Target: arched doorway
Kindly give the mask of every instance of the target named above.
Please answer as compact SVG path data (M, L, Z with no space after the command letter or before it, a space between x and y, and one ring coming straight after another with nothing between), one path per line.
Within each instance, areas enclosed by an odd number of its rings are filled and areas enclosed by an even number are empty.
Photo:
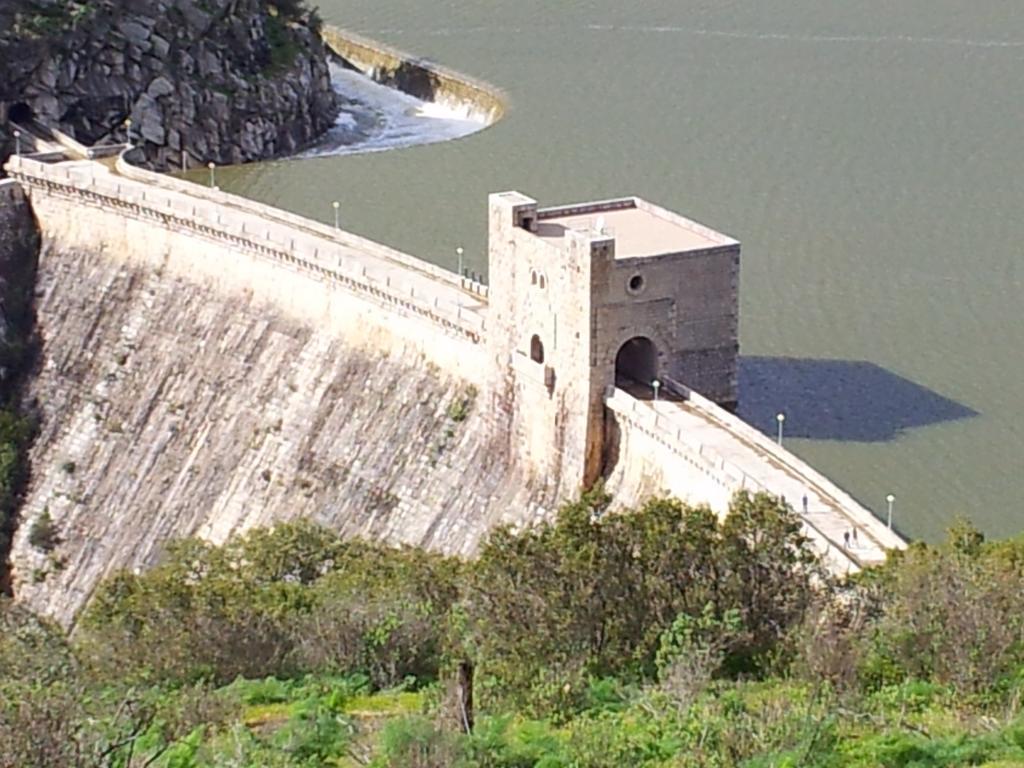
M531 359L535 362L540 363L544 363L544 347L538 335L534 335L531 340L530 353Z
M24 124L30 123L34 118L34 113L31 107L26 102L18 102L11 105L8 109L7 118L9 122Z
M624 343L619 350L616 357L615 377L617 386L622 386L633 382L649 386L656 377L658 372L657 357L657 348L649 338L639 336L631 339Z

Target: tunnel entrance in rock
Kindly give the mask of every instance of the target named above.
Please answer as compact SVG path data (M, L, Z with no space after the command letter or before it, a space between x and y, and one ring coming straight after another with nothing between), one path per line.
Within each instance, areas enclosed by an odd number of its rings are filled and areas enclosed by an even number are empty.
M621 387L633 383L645 385L650 385L657 375L657 349L655 345L649 338L638 336L627 341L620 348L616 356L615 375L616 385Z
M13 104L8 108L7 115L7 120L12 123L25 124L31 123L34 119L34 112L30 106L24 102L18 102Z

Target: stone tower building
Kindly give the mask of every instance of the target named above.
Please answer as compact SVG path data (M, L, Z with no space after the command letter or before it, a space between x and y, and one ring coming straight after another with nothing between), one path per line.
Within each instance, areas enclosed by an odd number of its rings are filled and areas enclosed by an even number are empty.
M487 337L495 369L496 406L511 418L512 452L532 471L568 495L590 485L601 476L605 444L604 394L617 385L645 398L651 396L653 380L676 380L729 408L736 404L739 242L641 199L631 198L543 209L536 201L514 191L489 198L489 252L490 300Z

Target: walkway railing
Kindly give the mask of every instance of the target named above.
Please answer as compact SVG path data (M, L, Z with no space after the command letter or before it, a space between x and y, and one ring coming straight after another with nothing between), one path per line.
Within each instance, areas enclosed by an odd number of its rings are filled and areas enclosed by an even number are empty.
M435 280L446 282L480 298L487 299L488 287L480 282L461 277L441 267L371 240L311 219L237 195L175 177L143 169L133 164L130 159L134 150L129 148L118 157L115 169L121 176L155 187L242 211L295 229L304 231L347 248L390 261L422 273Z
M673 391L682 396L689 405L720 424L734 435L782 465L830 498L841 508L857 515L856 523L867 530L879 545L888 548L906 548L905 540L882 523L876 516L857 501L852 496L790 451L734 414L726 410L685 385L669 377L664 377L664 384Z
M743 444L760 460L775 468L785 477L812 491L828 506L817 513L825 514L831 529L860 530L867 539L864 547L852 549L825 530L805 513L801 517L807 535L832 563L850 562L855 568L882 560L887 549L905 549L906 543L848 494L797 457L740 419L679 382L666 377L661 380L664 387L682 399L676 405L698 415L705 422ZM669 413L659 413L656 401L638 400L623 390L611 386L606 394L605 404L621 418L697 468L729 492L745 490L781 496L780 491L758 478L688 430L683 418L676 419Z
M268 220L242 207L212 205L194 195L121 179L93 163L49 164L25 157L12 157L5 169L24 186L136 219L150 221L175 232L182 231L244 250L322 279L332 281L381 306L420 316L443 329L479 342L483 337L484 313L471 306L473 300L449 280L440 281L372 253L362 255L357 243L320 236L315 227L292 228L278 218Z

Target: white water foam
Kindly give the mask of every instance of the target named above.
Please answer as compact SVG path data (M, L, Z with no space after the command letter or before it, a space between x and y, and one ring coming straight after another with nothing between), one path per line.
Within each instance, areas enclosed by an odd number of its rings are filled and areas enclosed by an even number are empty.
M479 131L488 126L485 121L474 118L469 108L454 109L442 103L426 102L400 91L379 84L359 73L332 63L331 74L333 87L346 101L334 125L317 145L303 153L301 157L313 157L374 152L457 139Z

